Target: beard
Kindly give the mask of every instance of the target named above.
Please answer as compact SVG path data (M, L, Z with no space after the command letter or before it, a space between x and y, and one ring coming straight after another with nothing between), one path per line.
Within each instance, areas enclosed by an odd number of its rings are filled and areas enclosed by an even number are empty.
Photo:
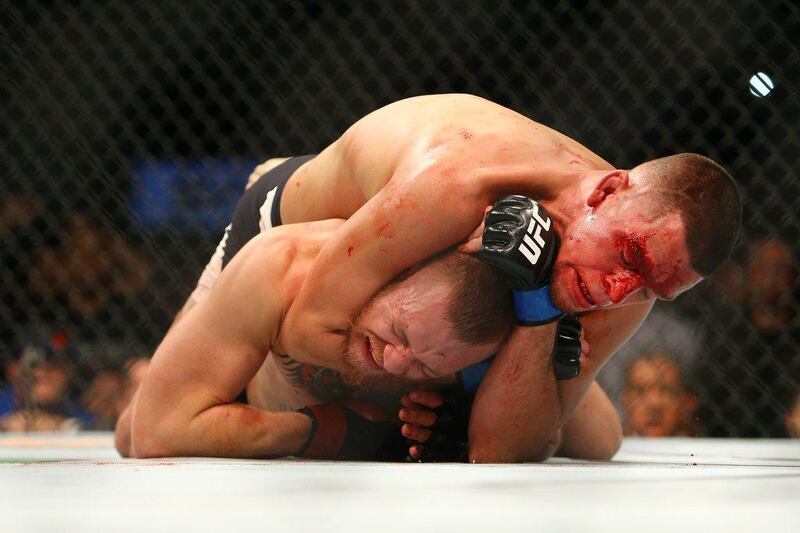
M576 312L575 310L569 309L572 305L571 299L566 295L564 293L564 269L562 265L555 264L553 268L551 278L550 295L553 302L560 310L567 312Z

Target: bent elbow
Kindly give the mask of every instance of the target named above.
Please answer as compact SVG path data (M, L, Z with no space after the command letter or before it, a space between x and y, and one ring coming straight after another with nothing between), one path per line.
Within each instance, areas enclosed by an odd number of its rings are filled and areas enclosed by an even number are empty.
M610 461L616 455L621 447L623 440L623 432L621 422L617 415L609 421L607 431L606 430L602 438L598 439L595 456L590 458L595 460Z
M619 427L612 433L610 433L604 448L601 453L602 457L597 458L600 460L609 461L617 454L621 447L623 440L623 435L621 427Z
M174 445L174 439L169 438L164 424L145 424L139 417L135 417L132 424L130 435L130 446L128 451L130 456L136 458L151 458L177 456L179 452Z
M468 457L469 463L488 464L501 464L518 463L535 461L534 457L522 453L518 450L514 450L508 447L499 446L489 442L479 442L470 443Z
M168 457L179 455L167 445L165 441L157 436L148 432L143 435L137 434L131 438L130 456L139 459Z

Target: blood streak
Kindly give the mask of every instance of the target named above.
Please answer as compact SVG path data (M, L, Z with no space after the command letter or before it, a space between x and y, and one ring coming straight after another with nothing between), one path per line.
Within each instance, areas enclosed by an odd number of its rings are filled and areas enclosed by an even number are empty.
M347 249L347 254L349 258L351 256L353 251L354 251L354 246L349 246Z
M688 280L683 279L681 266L683 262L679 257L674 263L665 261L673 258L664 258L665 263L657 264L648 248L648 242L654 234L646 235L639 233L632 233L623 238L621 243L625 248L632 263L633 270L641 280L641 284L633 290L645 285L659 296L668 297L675 295L683 286L688 284ZM610 298L616 303L613 296L609 294ZM628 293L622 293L623 297Z
M616 304L625 299L628 295L642 287L644 284L641 276L635 273L628 271L623 271L609 278L606 284L608 295L611 301Z
M391 234L389 232L390 224L388 221L379 227L377 234L380 237L387 238L391 238Z

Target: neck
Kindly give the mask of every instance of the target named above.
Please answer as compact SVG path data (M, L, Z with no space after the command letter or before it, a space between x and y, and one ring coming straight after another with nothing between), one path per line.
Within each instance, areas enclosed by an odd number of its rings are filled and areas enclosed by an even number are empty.
M609 171L586 171L573 174L560 181L560 187L554 187L555 193L552 197L540 200L555 224L556 231L560 237L564 236L568 227L585 214L590 209L587 205L586 200L596 184L598 177Z

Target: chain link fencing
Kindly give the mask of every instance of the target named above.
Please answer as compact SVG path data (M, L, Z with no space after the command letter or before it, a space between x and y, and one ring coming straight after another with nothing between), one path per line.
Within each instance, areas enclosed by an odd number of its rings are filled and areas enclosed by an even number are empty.
M603 379L611 396L628 412L637 404L643 413L624 416L629 433L658 432L672 406L681 411L668 434L750 437L784 437L787 410L798 393L800 332L796 281L798 217L798 110L800 12L794 1L543 1L259 2L54 0L46 2L5 2L0 8L0 132L2 274L0 355L5 369L1 402L27 411L23 421L6 419L5 429L57 426L62 415L90 427L109 428L127 398L141 363L152 353L210 257L252 167L269 157L318 152L361 116L394 100L425 93L468 92L483 96L570 135L622 169L658 156L685 151L702 152L725 165L740 182L746 206L744 234L731 265L713 280L664 307L660 304L645 330L605 371ZM667 387L662 366L656 381L632 383L632 364L641 355L658 353L675 362L679 379ZM751 92L750 78L759 71L770 77L752 90L771 93L762 97Z

